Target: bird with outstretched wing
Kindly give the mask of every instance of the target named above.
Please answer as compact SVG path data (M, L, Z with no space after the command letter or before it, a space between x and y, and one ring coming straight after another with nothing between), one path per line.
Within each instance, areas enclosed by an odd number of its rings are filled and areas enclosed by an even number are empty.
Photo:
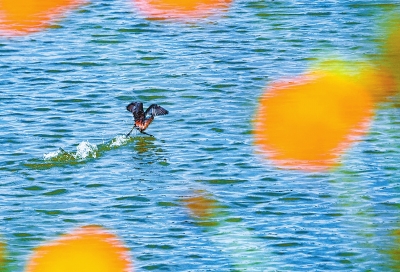
M150 124L154 119L155 116L164 115L169 114L168 110L167 110L156 104L153 104L149 106L144 112L143 108L143 103L139 102L132 102L125 108L129 111L132 112L134 119L134 124L131 130L126 136L127 137L131 134L134 129L136 129L141 133L151 136L154 136L145 132L144 132Z

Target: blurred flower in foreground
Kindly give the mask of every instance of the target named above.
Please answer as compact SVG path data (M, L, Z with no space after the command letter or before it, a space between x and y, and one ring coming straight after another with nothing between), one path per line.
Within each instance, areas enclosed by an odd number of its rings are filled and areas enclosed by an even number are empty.
M317 63L311 67L311 70L327 73L333 73L345 75L349 78L351 77L354 82L367 90L369 94L372 98L374 103L382 102L395 93L396 80L390 70L383 66L369 61L344 61L336 59L326 60Z
M1 240L0 242L0 271L4 271L2 269L5 265L5 249L6 245Z
M269 87L261 98L255 120L254 134L255 142L260 148L276 165L291 168L313 171L327 170L337 164L339 156L353 143L366 133L373 114L373 99L368 84L360 81L356 75L348 74L340 69L321 69L294 79L289 82L275 82Z
M380 65L385 69L391 73L396 79L397 86L396 91L399 92L400 90L400 13L398 13L390 19L388 21L385 25L384 30L383 28L384 36L382 46L382 56L380 61Z
M254 236L254 234L241 217L237 217L229 212L230 208L223 205L213 197L213 195L203 190L195 190L192 196L185 198L183 201L190 214L195 220L196 225L201 227L206 230L210 230L208 238L215 246L228 256L230 263L226 263L223 267L231 267L231 271L265 271L273 257L271 253L265 245L265 241Z
M195 195L185 199L182 201L186 204L185 205L189 210L191 212L192 216L202 221L210 219L216 215L215 212L216 208L218 208L217 201L208 196L206 196L204 191L198 190L196 192L195 190Z
M220 12L226 10L229 6L232 0L132 0L135 5L141 13L150 18L157 19L169 19L182 20L193 18L200 18L209 16Z
M382 66L377 66L368 65L360 67L360 72L357 76L357 81L364 85L368 87L368 91L372 97L375 103L383 102L385 101L396 93L396 80L394 75L386 67Z
M77 6L84 2L80 0L20 0L16 1L12 0L0 0L0 33L4 35L21 35L42 30L49 25L51 21L59 18L68 10Z
M400 271L400 230L396 230L392 232L392 235L394 239L394 247L390 250L386 251L388 252L392 259L392 261L390 265L393 270L396 271Z
M132 266L129 260L129 256L127 248L118 240L116 236L110 233L98 226L88 226L82 227L62 236L58 239L52 242L43 245L36 248L26 267L26 272L81 272L88 272L92 271L99 272L122 272L133 271Z

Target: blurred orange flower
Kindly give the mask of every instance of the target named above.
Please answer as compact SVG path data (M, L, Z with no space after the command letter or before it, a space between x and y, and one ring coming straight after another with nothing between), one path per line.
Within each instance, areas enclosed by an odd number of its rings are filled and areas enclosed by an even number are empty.
M383 66L367 66L360 69L360 72L357 78L358 82L362 83L363 85L367 87L369 92L376 103L387 101L390 97L396 94L396 79L394 75L387 67Z
M80 0L21 0L17 1L9 0L0 0L0 34L19 35L41 30L49 25L51 21L60 17L61 17L64 12L84 2Z
M132 271L132 266L129 260L128 249L118 240L116 236L106 231L102 228L98 226L87 226L82 227L62 236L58 239L52 242L43 245L36 248L26 267L26 272L91 272L125 272Z
M6 244L1 241L0 242L0 271L2 271L2 268L5 264L5 259L6 257L5 258L6 252L5 254L6 249L4 248L6 248Z
M208 16L227 9L229 6L232 0L132 0L136 7L146 16L151 18L164 19L176 19L199 18Z
M382 59L380 64L396 78L397 82L397 92L400 92L400 14L398 13L392 18L391 18L385 26L384 31L385 35L382 44L382 48L383 50L382 55Z
M339 71L320 71L312 74L308 74L294 79L289 82L275 82L269 87L261 98L255 120L254 134L255 142L266 155L278 166L315 171L325 170L337 164L339 156L355 141L365 134L373 114L373 100L367 85L358 81L357 77L348 75Z
M389 265L393 270L394 271L400 271L400 231L399 229L392 232L392 235L394 239L394 244L393 248L392 248L387 251L384 252L387 252L389 254L392 259L392 261Z
M207 197L203 195L205 193L202 191L196 191L196 196L193 196L188 198L184 200L186 206L192 214L196 217L200 219L209 219L214 216L214 211L217 207L216 208L217 201L213 199Z

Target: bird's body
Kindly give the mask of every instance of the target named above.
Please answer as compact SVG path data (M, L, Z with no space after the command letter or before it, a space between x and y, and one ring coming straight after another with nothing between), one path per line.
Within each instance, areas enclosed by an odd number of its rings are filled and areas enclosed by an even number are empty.
M132 112L134 119L134 123L133 127L129 133L125 136L129 136L133 130L133 129L137 129L140 132L151 136L153 136L144 132L150 124L154 119L155 116L168 114L168 110L167 110L156 104L153 104L148 107L146 111L143 110L143 103L139 102L132 102L125 108L129 111Z

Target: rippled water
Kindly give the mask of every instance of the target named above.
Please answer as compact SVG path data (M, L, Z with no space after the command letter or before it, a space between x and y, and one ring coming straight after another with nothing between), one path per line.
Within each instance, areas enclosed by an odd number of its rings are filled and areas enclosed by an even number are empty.
M148 20L136 12L127 1L107 1L99 0L75 10L43 32L12 38L0 38L0 142L0 205L0 235L7 244L8 262L6 270L21 271L34 247L78 226L98 223L117 234L129 247L136 271L392 271L390 249L397 246L391 232L399 228L400 121L397 102L389 102L378 108L370 133L343 157L341 166L329 172L306 173L276 168L256 154L253 142L251 121L264 87L273 80L301 73L317 60L332 55L351 60L365 59L376 54L377 21L400 5L397 1L235 1L227 12L219 16L188 23ZM137 135L128 139L124 137L132 125L132 117L124 107L132 101L142 101L147 106L155 102L169 110L170 115L157 117L147 131L156 137ZM198 190L208 192L222 207L213 220L219 224L199 224L181 202Z

